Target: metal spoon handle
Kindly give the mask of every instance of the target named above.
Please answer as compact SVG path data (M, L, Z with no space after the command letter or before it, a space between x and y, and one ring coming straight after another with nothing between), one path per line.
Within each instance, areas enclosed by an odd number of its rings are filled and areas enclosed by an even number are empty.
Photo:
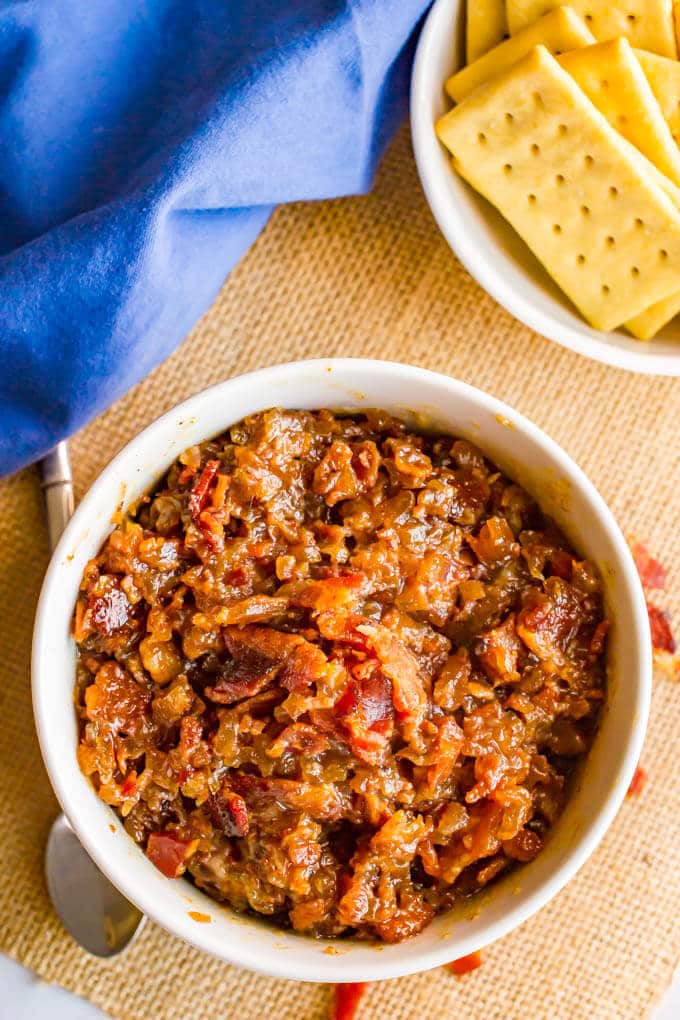
M62 441L40 461L41 482L44 498L50 551L54 551L60 537L74 510L74 494L72 473L67 443Z
M67 931L92 955L110 958L127 947L144 925L145 917L109 881L86 854L66 817L62 813L53 823L47 845L45 867L48 890L53 904ZM39 464L46 516L50 550L54 551L60 537L74 510L74 495L72 475L67 443L61 441Z

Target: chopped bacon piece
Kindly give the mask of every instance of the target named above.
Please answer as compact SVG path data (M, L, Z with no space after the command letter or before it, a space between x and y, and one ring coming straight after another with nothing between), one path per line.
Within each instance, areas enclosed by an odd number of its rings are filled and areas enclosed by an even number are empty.
M352 814L351 806L347 797L337 786L322 782L310 783L280 778L266 778L244 774L235 774L230 780L231 784L244 799L248 808L261 809L263 805L276 803L286 809L307 812L314 820L333 821Z
M606 639L611 625L610 620L606 619L599 622L593 634L590 644L589 652L592 657L596 658L600 656L604 650Z
M370 764L379 764L387 748L392 731L391 721L394 715L391 683L381 670L377 660L368 660L355 674L335 706L334 712L349 735L349 743L356 756Z
M207 804L207 810L214 825L230 837L245 837L249 830L249 819L246 804L243 798L232 790L225 784L218 793L209 797Z
M481 951L479 950L451 962L447 965L454 975L459 976L465 975L479 968L483 962Z
M572 580L573 568L574 561L573 556L564 550L557 548L551 550L549 557L549 562L554 574L565 580Z
M642 793L647 781L647 773L642 767L638 765L635 770L633 777L627 791L626 797L630 798L637 797Z
M185 716L181 719L180 726L180 738L179 745L180 755L183 760L189 762L195 751L199 748L203 731L203 726L201 720L195 716Z
M368 647L367 638L359 631L359 627L370 622L367 618L356 613L351 613L344 610L322 612L315 621L321 636L329 640L341 642L361 651L366 651Z
M569 641L575 634L582 616L582 612L578 596L573 587L559 577L550 577L546 583L544 592L530 588L525 597L523 606L517 617L516 629L517 633L526 646L541 660L550 671L558 672L565 661L566 649Z
M136 682L131 675L116 662L108 661L103 664L97 672L94 682L86 689L84 698L88 719L112 730L129 735L140 735L148 729L151 692Z
M676 652L676 643L671 630L670 619L669 614L665 611L648 602L647 603L647 608L650 625L653 649L672 654Z
M630 547L643 586L648 589L664 589L666 584L666 571L662 564L652 556L643 544L638 542L633 542Z
M354 498L367 491L375 485L380 461L380 455L373 441L365 441L354 448L344 441L334 441L322 460L314 470L313 487L314 492L324 497L328 506L334 506L340 501Z
M523 828L510 840L504 841L503 845L503 849L506 855L510 858L524 862L527 862L535 858L542 848L544 842L538 834L529 829Z
M478 658L484 670L492 681L503 683L509 683L520 679L517 671L518 659L521 645L515 629L516 617L511 613L503 624L483 634L476 649Z
M481 527L476 537L469 536L467 540L474 550L479 560L486 564L494 564L518 554L519 546L516 542L513 532L505 518L501 517L491 517Z
M289 601L287 597L270 596L263 594L256 594L222 607L216 612L212 621L208 618L206 622L213 622L219 626L237 625L255 622L261 622L280 617L285 613L289 606Z
M356 609L369 589L371 584L364 573L351 573L306 582L297 595L293 596L292 601L295 605L312 609L319 612Z
M150 861L168 878L179 878L185 870L187 862L197 849L198 840L184 840L169 832L162 833L150 833L147 844L146 854Z
M209 460L206 464L192 489L189 499L189 509L194 523L199 524L200 515L208 502L209 488L219 469L221 463L217 460Z
M101 595L92 597L89 603L90 620L96 629L105 636L109 636L128 622L132 607L124 591L116 587Z
M177 479L178 485L183 485L194 477L196 473L196 467L191 465L186 465L180 472Z
M359 1002L363 995L367 986L366 982L335 984L334 989L334 996L330 1014L330 1020L354 1020Z
M288 691L305 689L322 677L330 665L322 650L298 634L291 634L263 626L251 625L242 627L230 626L223 629L225 644L234 661L229 665L223 679L213 686L206 688L206 694L212 700L222 704L229 704L255 694L272 686L275 680Z
M427 699L417 661L412 653L395 634L386 627L378 624L362 624L357 628L366 638L369 646L380 660L383 670L392 682L392 700L397 711L416 720L422 719L426 711Z

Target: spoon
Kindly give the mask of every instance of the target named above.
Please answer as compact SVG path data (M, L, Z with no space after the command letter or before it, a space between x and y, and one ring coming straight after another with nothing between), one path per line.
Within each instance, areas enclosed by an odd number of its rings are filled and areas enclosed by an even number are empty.
M145 920L144 915L122 895L94 863L81 844L63 812L53 822L46 845L45 871L48 890L53 905L64 927L85 950L98 957L112 957L126 948L141 929ZM73 483L67 444L63 441L40 461L41 483L45 505L50 551L54 549L74 509Z

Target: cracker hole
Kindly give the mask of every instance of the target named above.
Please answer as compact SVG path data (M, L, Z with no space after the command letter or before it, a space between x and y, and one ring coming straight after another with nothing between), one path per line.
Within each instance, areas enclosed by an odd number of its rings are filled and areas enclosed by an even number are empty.
M610 288L607 284L603 284L601 288L601 292L603 296L608 296L610 292Z
M562 233L562 229L561 225L557 223L553 225L553 232L558 235Z
M593 15L591 14L585 14L585 20L588 24L592 23L593 19Z
M586 167L591 168L594 164L594 158L590 155L586 155L584 158L584 162L586 166Z
M637 229L644 229L645 224L643 220L639 217L638 216L635 220L635 225Z
M536 104L540 106L544 106L544 101L541 93L536 90L533 94L533 99Z
M602 79L601 82L601 87L605 89L609 88L609 81L606 79Z
M663 249L662 248L659 252L659 256L662 261L663 261L667 260L669 256L667 250Z
M507 175L511 174L513 169L512 164L506 163L503 167L503 172Z
M636 15L631 13L627 15L627 20L632 26L637 21L637 17Z
M512 113L508 112L505 113L505 118L506 122L510 124L514 122L514 117Z
M619 125L624 125L628 123L628 117L624 114L619 114L617 117L617 121Z
M483 145L487 143L487 139L486 135L482 132L479 132L477 138L478 142Z
M540 154L540 146L536 143L532 143L530 150L533 155L536 156Z
M559 134L565 136L568 132L568 127L565 123L561 123L558 128L558 132Z
M581 212L584 217L588 217L590 214L590 208L586 205L582 205L581 208Z
M557 185L561 186L565 184L565 179L564 175L560 174L557 174L555 179L557 184Z
M609 193L610 197L614 199L618 197L619 193L618 189L614 186L609 187Z
M576 260L578 265L583 265L586 263L586 259L585 255L581 254L579 254Z
M631 269L631 276L634 278L638 278L640 275L640 271L638 267L634 265Z
M535 194L531 193L528 196L528 201L531 205L536 204L537 200L537 196Z
M606 237L606 242L607 247L614 247L616 243L615 238L611 235L610 235Z

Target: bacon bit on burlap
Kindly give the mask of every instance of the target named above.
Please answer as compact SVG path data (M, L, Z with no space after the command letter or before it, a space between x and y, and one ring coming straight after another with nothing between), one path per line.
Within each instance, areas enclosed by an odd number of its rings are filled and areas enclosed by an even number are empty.
M642 792L647 782L647 773L642 767L638 765L635 770L634 774L626 794L627 798L633 798L639 796Z
M676 653L677 645L672 632L669 613L647 600L646 604L649 619L655 666L672 678L680 678L680 657ZM629 543L641 581L646 593L652 589L661 590L665 588L667 576L666 571L662 564L650 554L645 545L636 540L631 540Z
M647 603L647 608L650 624L653 648L657 650L668 652L672 654L676 651L676 643L671 630L670 619L667 612L648 602Z
M482 952L479 950L468 955L450 962L447 966L453 974L459 977L467 974L479 968L483 964Z
M658 560L650 554L646 547L640 542L634 540L630 542L631 551L643 586L648 589L664 589L666 584L666 570Z
M334 993L329 1020L354 1020L359 1003L367 986L367 982L335 984Z

